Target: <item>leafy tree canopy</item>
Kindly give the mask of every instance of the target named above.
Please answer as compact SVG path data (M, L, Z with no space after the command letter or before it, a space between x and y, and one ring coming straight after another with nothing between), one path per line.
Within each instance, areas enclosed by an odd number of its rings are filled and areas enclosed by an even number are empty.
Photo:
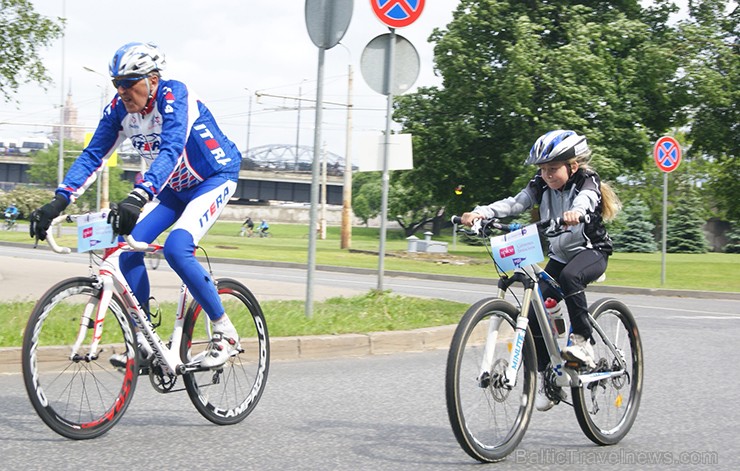
M10 101L21 84L29 82L34 82L44 85L51 82L39 53L42 48L48 46L63 33L64 20L58 17L55 21L40 15L34 11L33 6L29 0L0 0L0 92L4 97L6 102Z
M521 165L535 138L549 130L559 128L573 129L587 136L594 150L594 164L605 179L613 179L626 167L639 167L650 152L651 139L677 123L681 116L669 111L679 108L684 98L671 87L678 65L669 48L677 33L664 25L673 7L662 1L653 9L642 9L637 1L609 2L462 0L446 30L436 29L429 40L435 42L435 62L438 73L443 77L443 88L425 88L398 99L395 116L414 137L415 167L405 178L425 187L430 205L469 208L476 202L490 201L516 193L535 171ZM461 183L467 190L459 196L452 190Z

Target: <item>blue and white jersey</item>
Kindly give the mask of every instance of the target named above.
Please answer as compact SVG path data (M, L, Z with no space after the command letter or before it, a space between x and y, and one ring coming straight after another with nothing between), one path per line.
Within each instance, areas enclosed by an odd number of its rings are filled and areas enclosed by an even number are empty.
M147 163L148 169L136 186L144 189L154 198L166 185L177 191L192 187L217 174L237 182L242 157L236 146L221 131L207 107L181 82L173 80L160 80L154 99L143 112L128 114L118 94L108 105L90 143L83 151L67 173L63 183L56 189L73 203L95 180L97 171L103 167L110 156L126 138L130 138L134 148Z

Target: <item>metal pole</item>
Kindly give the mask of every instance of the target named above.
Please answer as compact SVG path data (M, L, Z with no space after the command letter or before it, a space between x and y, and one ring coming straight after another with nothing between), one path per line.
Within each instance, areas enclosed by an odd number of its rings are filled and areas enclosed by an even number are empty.
M58 160L58 184L61 185L64 177L64 161L63 157L64 153L64 148L63 144L64 140L65 110L64 78L65 74L65 35L63 32L61 40L62 52L60 83L60 116ZM62 17L66 17L66 0L64 0L62 4Z
M250 146L251 125L252 103L253 95L250 93L248 106L248 110L247 131L246 142L245 157L247 157ZM249 92L249 88L244 89Z
M307 288L305 308L305 315L308 319L312 317L313 299L313 280L315 269L316 236L318 200L319 198L319 161L321 141L322 116L323 100L323 86L324 64L325 48L319 47L317 82L316 104L314 130L314 142L312 166L311 203L310 211L309 242L307 274Z
M58 170L58 185L61 186L64 178L64 140L65 118L64 84L65 68L65 39L66 35L63 31L61 40L62 52L60 84L60 116L59 137ZM63 0L62 5L62 17L66 18L66 0ZM57 237L61 236L61 225L57 225Z
M353 79L352 64L348 65L348 86L347 109L346 141L345 152L345 162L343 186L343 201L342 216L341 239L340 248L347 249L351 248L352 223L352 169L351 146L352 124L352 97Z
M320 240L326 240L326 215L327 193L327 156L325 142L322 148L321 186L321 201L320 224Z
M667 204L668 182L668 176L667 172L663 172L663 201L662 224L662 246L661 269L661 286L665 285L666 275L666 271L667 231Z
M297 111L296 141L295 152L294 171L298 171L299 166L300 144L300 130L301 120L302 98L302 85L299 85Z
M382 184L381 215L380 240L379 251L378 276L377 290L383 292L384 260L387 227L389 180L389 172L390 132L392 117L393 91L393 68L394 48L396 40L395 29L390 27L389 43L386 60L386 75L385 82L387 94L386 123L384 141L383 161Z

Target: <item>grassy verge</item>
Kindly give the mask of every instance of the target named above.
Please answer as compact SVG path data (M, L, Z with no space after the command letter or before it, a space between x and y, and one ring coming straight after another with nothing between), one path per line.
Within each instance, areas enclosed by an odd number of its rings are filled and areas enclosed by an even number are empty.
M261 304L267 320L268 330L271 337L357 333L399 330L407 330L419 328L453 324L457 322L467 306L463 304L447 301L398 296L388 293L371 292L365 295L350 298L338 297L315 303L311 320L305 317L305 306L303 301L266 301ZM21 345L23 333L29 315L33 309L34 302L0 303L0 347L17 347ZM158 331L163 338L168 338L171 332L176 303L161 303L163 322Z

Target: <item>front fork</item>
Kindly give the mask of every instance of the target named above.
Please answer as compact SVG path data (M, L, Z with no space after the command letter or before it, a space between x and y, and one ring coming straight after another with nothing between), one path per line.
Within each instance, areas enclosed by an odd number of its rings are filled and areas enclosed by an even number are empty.
M91 298L85 307L81 318L77 337L70 353L70 359L74 361L84 360L87 361L95 361L98 357L98 348L102 336L105 317L113 294L113 280L109 277L103 277L100 279L102 295L98 298ZM88 353L82 356L79 352L90 328L93 328L93 338Z
M522 311L517 318L513 343L508 364L501 379L502 384L512 388L516 386L518 371L523 361L523 355L524 347L528 325L528 315L530 303L532 296L532 289L525 290L522 305ZM491 378L494 360L495 348L501 323L504 319L500 317L494 317L489 320L487 336L485 344L478 378L479 384L484 385L488 383L486 379ZM501 289L499 293L499 298L503 299L505 292Z

